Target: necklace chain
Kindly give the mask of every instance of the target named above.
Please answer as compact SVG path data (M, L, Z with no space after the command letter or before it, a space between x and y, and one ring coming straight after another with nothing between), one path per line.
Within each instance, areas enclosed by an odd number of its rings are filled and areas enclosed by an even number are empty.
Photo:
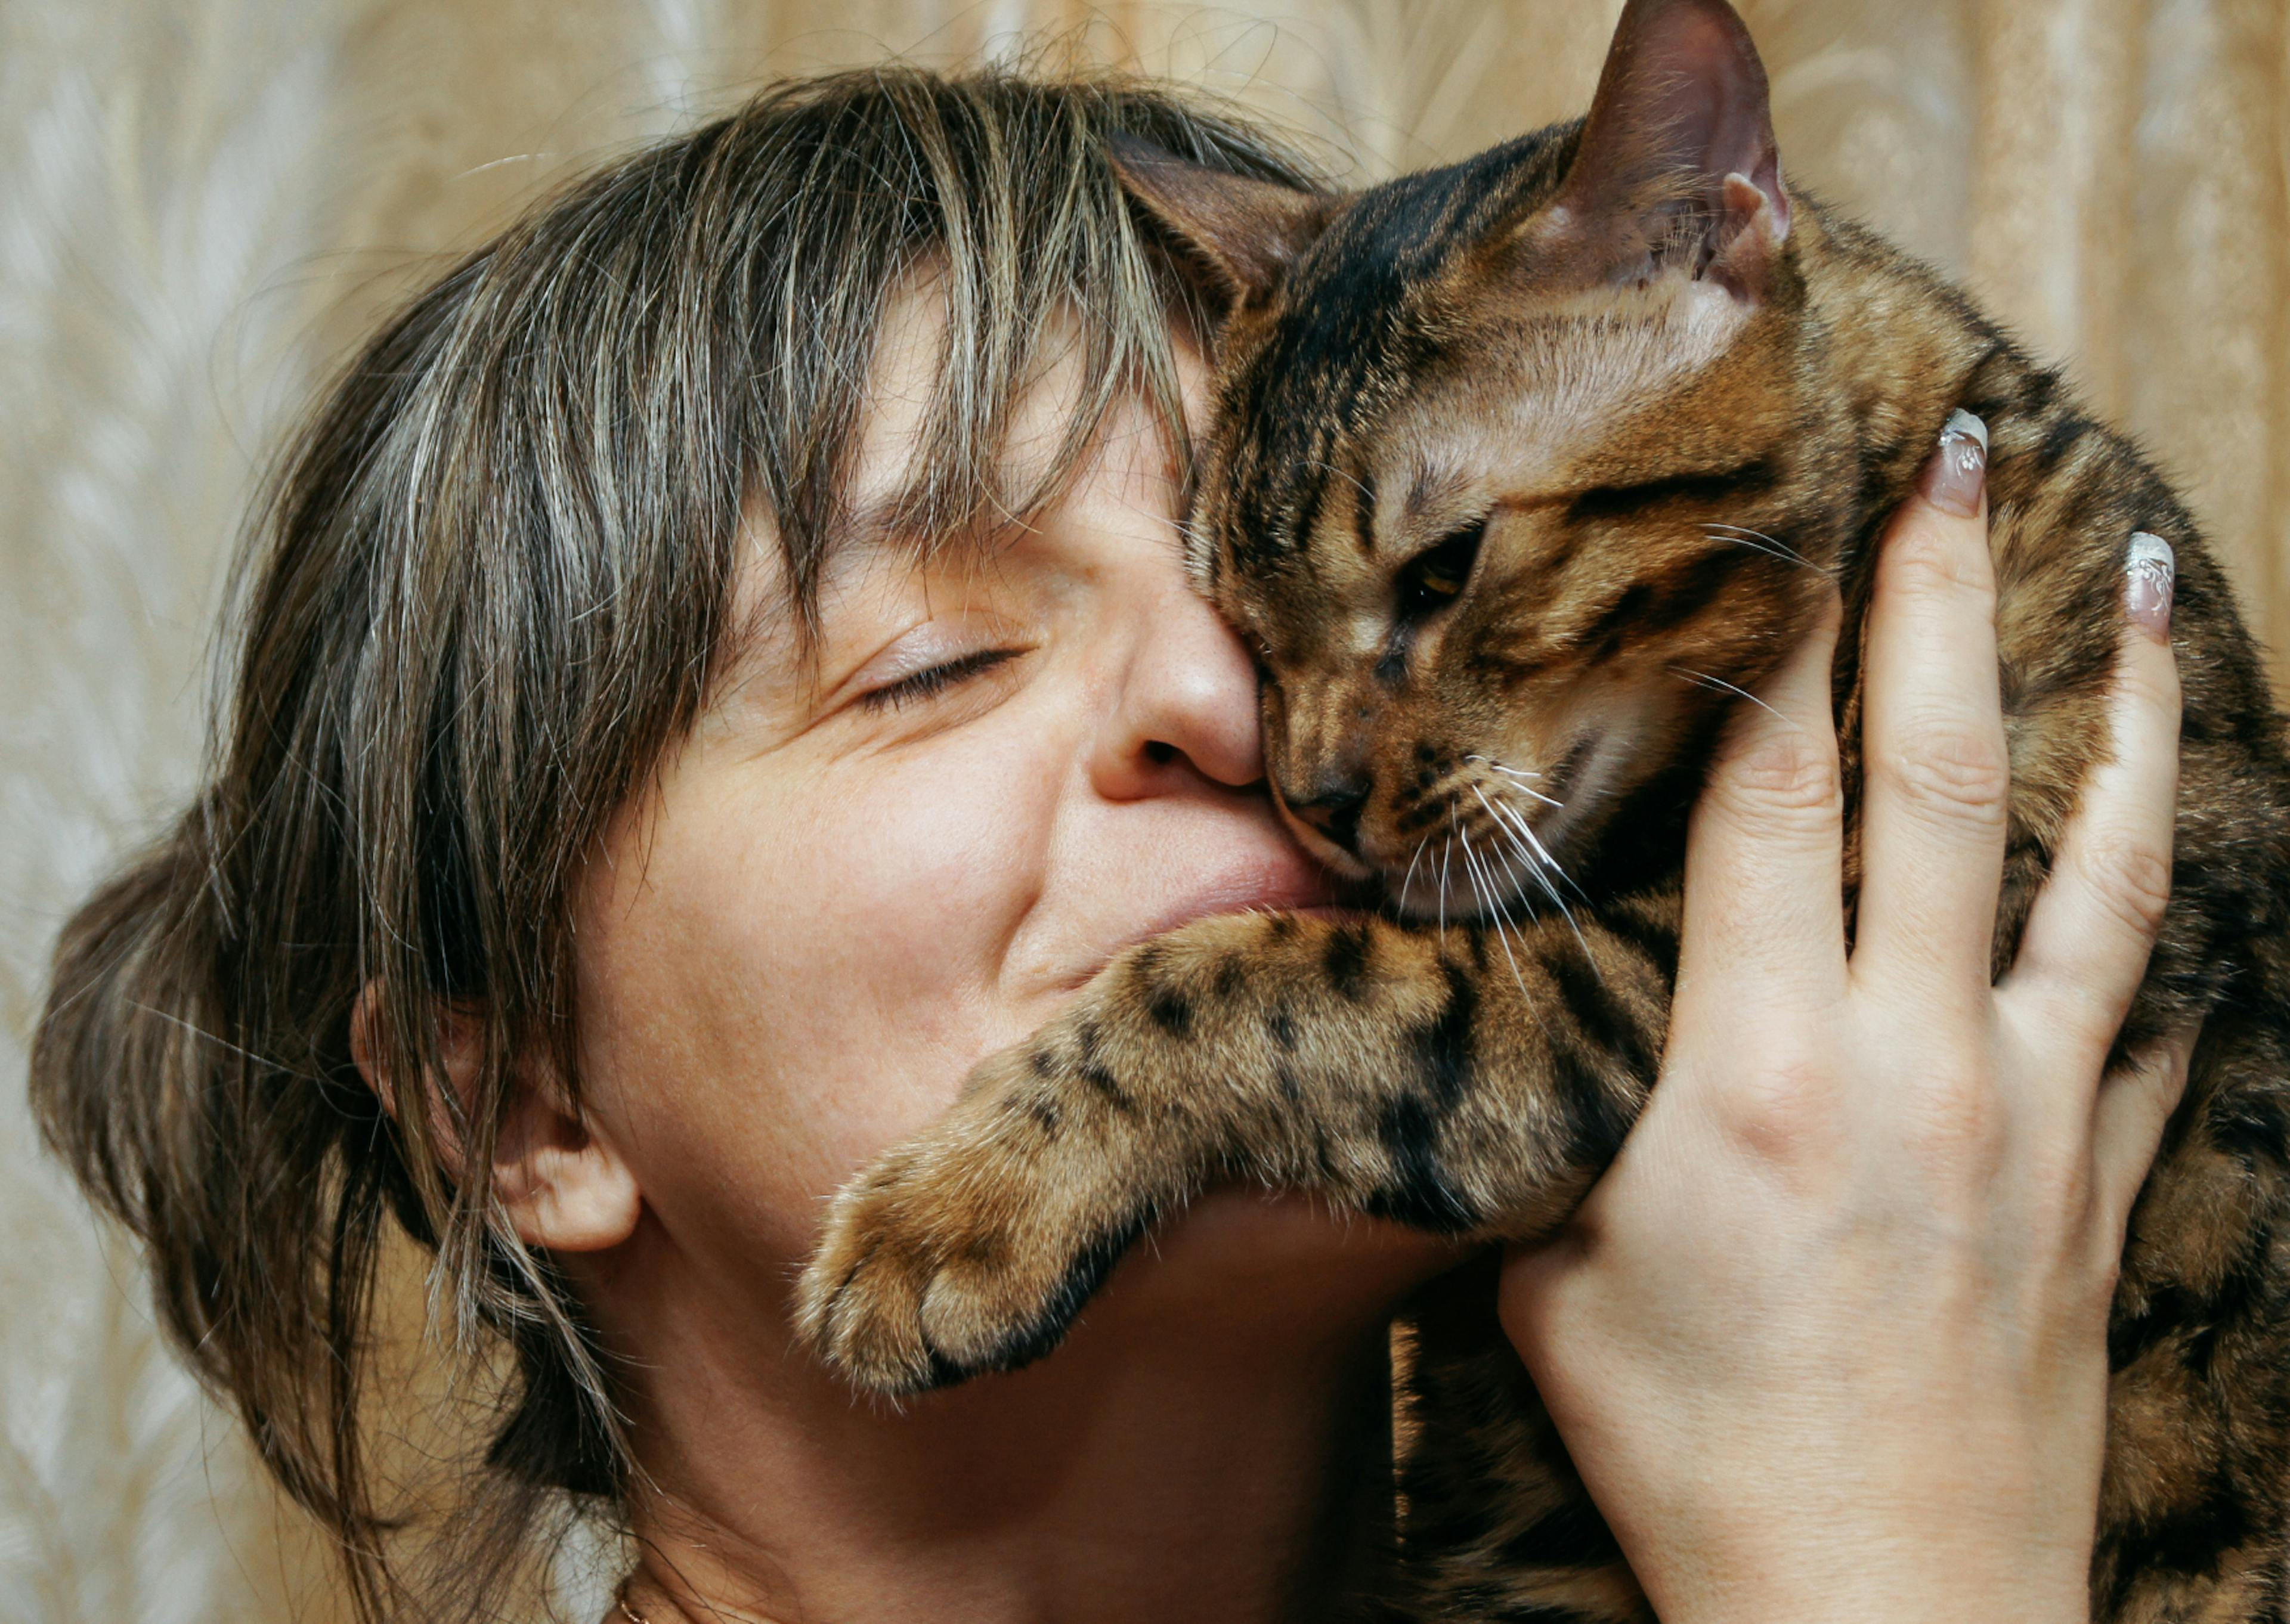
M650 1624L650 1620L629 1605L624 1590L615 1596L617 1609L629 1624Z

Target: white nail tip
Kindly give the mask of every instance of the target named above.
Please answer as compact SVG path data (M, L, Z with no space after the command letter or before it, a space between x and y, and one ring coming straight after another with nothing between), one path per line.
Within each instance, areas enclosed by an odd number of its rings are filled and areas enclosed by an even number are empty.
M1943 442L1952 437L1967 436L1977 441L1984 453L1990 445L1989 433L1983 420L1960 408L1954 411L1945 423L1942 436Z
M2170 544L2162 538L2150 532L2141 532L2132 534L2126 559L2126 568L2130 570L2157 570L2166 575L2175 573L2175 553Z

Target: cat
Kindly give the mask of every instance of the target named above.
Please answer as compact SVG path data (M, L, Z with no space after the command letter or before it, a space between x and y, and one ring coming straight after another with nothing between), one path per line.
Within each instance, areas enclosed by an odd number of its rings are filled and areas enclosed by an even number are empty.
M982 1065L948 1117L882 1158L838 1196L799 1294L804 1332L859 1385L897 1394L1020 1364L1048 1350L1128 1244L1212 1181L1248 1179L1478 1243L1548 1234L1612 1157L1657 1074L1677 950L1684 818L1724 717L1804 634L1834 580L1847 606L1836 687L1846 784L1857 781L1858 637L1878 533L1956 412L1986 424L2000 667L2014 772L1997 964L2006 965L2086 770L2101 757L2127 548L2135 532L2166 538L2178 559L2174 636L2184 690L2181 812L2168 915L2118 1048L2203 1016L2190 1085L2134 1217L2110 1328L2110 1442L2092 1588L2096 1618L2281 1617L2290 1443L2290 763L2257 653L2190 516L2149 462L1938 276L1782 180L1759 58L1725 0L1629 0L1588 116L1357 194L1312 194L1229 176L1131 142L1113 160L1137 210L1221 309L1189 533L1193 579L1258 653L1269 779L1307 842L1340 870L1381 882L1387 907L1366 918L1272 914L1208 918L1128 951L1033 1040ZM1491 1271L1477 1267L1433 1286L1416 1308L1395 1617L1646 1617L1644 1599L1493 1318Z

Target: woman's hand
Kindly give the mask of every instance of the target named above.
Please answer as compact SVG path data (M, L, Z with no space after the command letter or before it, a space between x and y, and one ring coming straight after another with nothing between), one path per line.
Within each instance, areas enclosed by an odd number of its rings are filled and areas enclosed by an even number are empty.
M1991 985L1989 963L2005 839L2007 764L1999 700L1981 446L1966 432L1951 437L1884 546L1866 647L1864 883L1849 957L1840 906L1841 816L1829 678L1837 612L1737 724L1693 823L1677 1000L1662 1080L1641 1121L1570 1228L1506 1266L1502 1319L1662 1619L2086 1618L2108 1388L2103 1332L2127 1214L2184 1081L2190 1033L2125 1075L2101 1073L2144 966L2167 891L2180 694L2167 638L2168 580L2153 567L2132 584L2112 717L2117 760L2093 781L2007 975Z

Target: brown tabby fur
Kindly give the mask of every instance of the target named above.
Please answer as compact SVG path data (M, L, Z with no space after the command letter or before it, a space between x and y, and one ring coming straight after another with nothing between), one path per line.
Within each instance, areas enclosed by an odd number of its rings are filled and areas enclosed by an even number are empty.
M1857 779L1858 638L1876 538L1958 406L1987 422L2000 657L2013 767L2001 968L2102 740L2129 536L2150 530L2177 549L2174 641L2186 696L2175 865L2167 920L2123 1042L2206 1017L2189 1090L2134 1216L2111 1327L2110 1441L2092 1591L2095 1618L2250 1620L2283 1615L2290 1380L2290 769L2258 659L2195 524L2149 462L1932 272L1798 193L1775 246L1762 69L1724 0L1632 0L1590 117L1356 196L1303 197L1130 149L1121 167L1139 201L1229 297L1194 515L1197 580L1261 652L1269 772L1317 850L1391 899L1379 916L1211 917L1128 952L1030 1044L987 1062L949 1116L885 1157L840 1196L805 1284L805 1325L835 1364L868 1388L909 1392L1044 1353L1132 1240L1212 1181L1249 1179L1482 1242L1533 1237L1559 1223L1612 1155L1656 1076L1677 953L1683 816L1727 705L1775 667L1836 579L1849 616L1835 677L1848 786ZM1621 1620L1645 1602L1493 1319L1490 1273L1474 1267L1431 1288L1419 1306L1396 1617ZM1715 84L1718 144L1749 128L1748 188L1679 170L1661 148L1691 116L1659 98L1679 84ZM1450 552L1426 596L1423 556L1485 514L1484 541Z

